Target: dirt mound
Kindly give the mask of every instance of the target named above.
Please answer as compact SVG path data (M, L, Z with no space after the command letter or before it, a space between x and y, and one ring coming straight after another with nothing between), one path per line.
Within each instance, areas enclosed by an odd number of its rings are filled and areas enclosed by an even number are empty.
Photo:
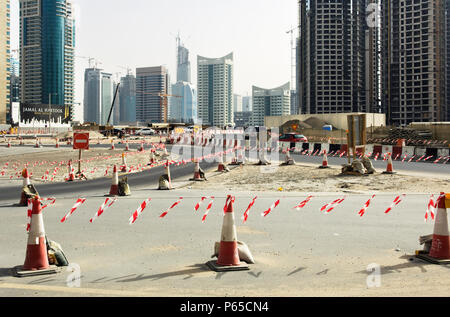
M306 124L310 126L314 129L318 129L322 130L323 126L328 125L329 125L329 123L315 117L311 117L304 121Z
M283 132L284 133L299 132L304 129L309 129L313 128L309 125L299 120L291 120L282 125L281 129Z

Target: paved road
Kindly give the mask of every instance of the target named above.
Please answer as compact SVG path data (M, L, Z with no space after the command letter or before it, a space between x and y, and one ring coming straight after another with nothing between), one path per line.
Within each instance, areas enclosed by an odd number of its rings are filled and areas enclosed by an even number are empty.
M92 224L88 222L105 198L91 194L85 203L63 224L59 221L72 207L75 199L58 199L55 205L44 210L45 229L49 238L61 244L70 262L80 266L80 286L67 284L67 279L78 274L64 270L56 275L18 279L11 276L10 268L24 264L27 236L25 231L26 213L25 208L11 208L8 200L0 203L0 296L225 296L437 296L448 296L448 286L450 282L449 267L431 265L410 256L419 248L418 239L420 235L429 234L433 229L433 223L424 223L423 219L428 197L424 195L410 195L388 215L383 212L393 202L394 195L378 195L362 219L357 213L368 199L366 195L351 195L329 215L319 212L321 206L339 197L335 194L317 194L303 210L299 211L291 209L307 197L302 193L237 193L234 207L238 239L247 243L256 261L249 272L216 273L207 269L204 264L210 260L214 243L220 239L226 193L211 190L201 191L178 190L173 192L143 190L134 192L132 197L122 197ZM203 195L217 197L205 223L200 222L207 203L196 214L193 207ZM141 202L150 197L152 202L133 226L128 225L128 219ZM374 273L366 271L370 264L380 265L380 284L367 284L367 278ZM259 195L246 224L242 223L241 216L255 194ZM158 216L180 197L184 197L184 201L163 219ZM279 197L282 203L265 218L260 215Z

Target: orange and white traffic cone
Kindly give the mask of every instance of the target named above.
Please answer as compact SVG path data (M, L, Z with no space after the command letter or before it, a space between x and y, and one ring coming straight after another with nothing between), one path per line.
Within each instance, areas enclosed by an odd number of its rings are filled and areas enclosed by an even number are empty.
M30 175L28 171L29 170L25 168L22 172L23 182L22 190L21 194L21 198L19 204L21 206L27 206L27 197L25 193L24 188L29 186L30 185L31 185L30 179Z
M129 150L129 146L128 141L126 141L126 145L125 150L126 151L128 152Z
M233 205L235 197L228 195L224 212L225 212L222 229L218 258L217 262L212 260L206 264L213 270L218 272L227 271L249 270L249 266L245 263L242 263L239 256L237 236L236 231Z
M60 139L56 138L56 143L55 147L58 148L59 148L59 140Z
M19 145L22 146L24 145L23 140L23 139L21 136L20 139Z
M190 180L193 181L204 181L207 179L203 176L205 175L201 173L200 165L198 160L196 160L195 163L194 171L194 175L193 179Z
M111 150L115 150L114 140L111 140Z
M141 144L138 151L140 152L144 152L145 148L144 150L144 142L141 142Z
M429 254L418 254L417 257L425 260L435 264L450 264L450 239L448 223L448 217L447 208L450 208L450 194L441 193L441 194L437 201L437 213L435 223L432 243L431 248Z
M41 147L40 144L39 140L40 139L36 138L35 148L40 148Z
M328 163L327 152L325 149L324 152L323 160L322 165L318 168L325 169L329 168Z
M224 163L223 159L223 155L222 153L219 157L219 160L217 172L228 172L229 170Z
M8 138L7 148L11 148L11 144L9 139Z
M165 174L160 177L159 181L159 185L158 190L170 190L174 189L172 187L170 172L170 162L167 160L165 164Z
M125 153L122 153L122 161L121 172L126 172L128 168L127 169L127 165Z
M32 206L31 219L28 236L26 255L24 265L16 268L16 276L21 277L48 274L53 274L58 272L57 267L49 264L45 230L44 225L40 198L37 196L32 199Z
M385 172L382 173L385 174L391 174L389 175L395 174L395 173L393 169L393 165L391 153L388 153L388 159L387 168Z
M117 167L115 164L113 170L112 184L111 186L109 195L112 196L118 196L119 194L119 183Z
M69 181L73 181L75 180L74 169L72 165L72 161L70 160L69 159L68 166L68 171L69 175L67 179L65 180Z

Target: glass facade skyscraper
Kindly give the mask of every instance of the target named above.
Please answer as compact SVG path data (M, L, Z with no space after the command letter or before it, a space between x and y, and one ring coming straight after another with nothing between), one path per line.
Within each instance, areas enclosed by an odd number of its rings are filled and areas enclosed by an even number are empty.
M85 70L84 102L84 122L96 123L100 125L106 125L111 107L113 98L113 91L112 74L103 72L99 69L93 68Z
M1 58L0 67L0 123L6 123L9 118L10 102L10 0L0 0L0 60Z
M129 74L126 76L121 78L120 95L120 122L125 123L132 123L136 122L136 76Z
M72 14L72 3L68 0L20 0L20 31L21 99L22 103L43 104L51 103L58 105L73 106L74 98L74 58L75 36L75 24Z

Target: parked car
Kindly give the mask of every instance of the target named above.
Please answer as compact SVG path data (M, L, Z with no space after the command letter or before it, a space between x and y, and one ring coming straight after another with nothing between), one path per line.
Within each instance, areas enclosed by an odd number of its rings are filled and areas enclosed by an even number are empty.
M288 133L290 134L285 134L281 136L280 135L279 141L281 142L300 143L300 142L307 143L308 141L308 139L303 135L292 133Z
M144 128L142 129L141 129L137 131L136 130L136 135L144 136L145 135L155 135L156 131L150 128Z
M101 134L105 136L110 136L108 135L116 136L120 138L121 138L125 135L124 131L123 131L119 129L115 129L111 130L108 130L100 131Z

